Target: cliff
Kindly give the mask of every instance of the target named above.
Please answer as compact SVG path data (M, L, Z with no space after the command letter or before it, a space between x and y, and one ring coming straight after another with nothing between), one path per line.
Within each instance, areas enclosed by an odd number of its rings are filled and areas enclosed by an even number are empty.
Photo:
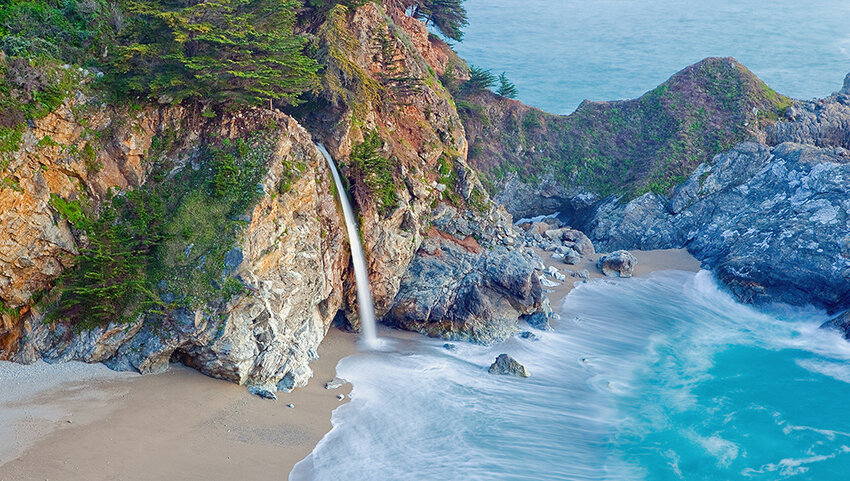
M470 162L485 178L491 194L515 216L526 217L545 212L580 212L604 197L614 195L633 198L647 192L663 194L688 177L697 165L747 139L763 137L762 129L784 115L791 103L790 99L776 93L742 65L730 58L708 58L679 72L655 89L634 100L603 102L584 101L574 113L566 116L552 115L512 100L499 97L489 91L462 95L462 114L470 145Z
M70 89L47 109L11 130L0 167L0 300L0 357L21 362L75 360L104 363L116 369L158 372L177 360L210 375L268 392L302 386L310 376L309 362L334 318L358 329L354 280L331 172L313 143L321 140L339 164L358 214L377 314L393 325L440 336L490 343L515 333L517 319L542 311L542 291L530 258L517 247L509 214L492 202L466 160L466 135L452 98L437 78L448 60L442 43L430 36L424 26L387 1L350 8L338 5L304 25L324 71L322 84L304 104L282 111L257 108L219 109L129 101L104 103L95 89L86 88L96 74L70 67L82 77L62 84ZM417 267L433 259L435 242L450 252L458 246L477 245L443 261L456 274L451 283L437 283ZM478 309L469 310L468 290L477 291Z

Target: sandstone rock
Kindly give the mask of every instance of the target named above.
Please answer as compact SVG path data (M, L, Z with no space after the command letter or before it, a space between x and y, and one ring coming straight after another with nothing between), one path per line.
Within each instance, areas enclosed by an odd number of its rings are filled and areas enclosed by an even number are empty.
M597 267L605 276L614 277L631 277L634 269L637 263L637 259L627 251L622 250L601 256L597 263Z
M503 353L498 356L494 362L489 368L489 373L499 375L508 375L518 377L528 377L531 375L524 366L508 355Z
M292 119L282 114L253 111L240 116L238 127L234 126L235 119L220 118L186 137L200 139L202 129L216 130L225 123L227 135L240 135L272 120L280 127L275 153L268 160L268 171L263 183L263 192L276 192L285 164L305 165L305 173L293 181L287 193L264 196L253 209L236 247L227 252L221 272L251 287L225 304L216 302L196 310L179 308L164 314L148 314L128 324L114 324L77 333L61 323L51 325L42 322L43 313L32 312L25 323L23 336L14 359L25 363L41 358L50 361L76 360L90 362L105 362L114 369L153 373L165 371L171 361L180 361L211 376L250 386L253 390L288 390L305 384L311 375L308 363L317 356L317 348L342 303L342 274L347 264L343 230L330 187L327 166L306 131ZM173 301L178 297L161 286L159 296Z

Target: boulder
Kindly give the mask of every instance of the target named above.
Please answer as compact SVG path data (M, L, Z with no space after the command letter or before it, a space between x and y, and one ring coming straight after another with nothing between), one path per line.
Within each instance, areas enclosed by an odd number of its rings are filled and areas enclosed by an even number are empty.
M597 262L597 267L605 276L612 277L621 277L626 278L631 277L634 269L637 263L637 259L627 251L623 250L619 250L610 254L603 255Z
M498 356L493 364L489 368L489 373L499 375L508 375L518 377L528 377L531 375L524 366L508 355L503 353Z
M581 255L577 251L573 249L569 249L567 253L563 255L563 260L566 264L573 265L578 264L581 260Z

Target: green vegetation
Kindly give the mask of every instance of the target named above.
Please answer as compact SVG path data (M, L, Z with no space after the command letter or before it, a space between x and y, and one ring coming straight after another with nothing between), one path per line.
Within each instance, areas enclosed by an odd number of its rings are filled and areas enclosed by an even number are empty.
M119 32L120 45L116 49L108 76L118 93L163 98L178 103L186 99L216 103L233 103L239 105L262 105L275 100L294 105L300 93L316 85L318 64L301 53L305 40L293 33L298 0L221 0L206 2L183 0L128 1L124 2L129 18L126 27Z
M305 38L293 32L301 2L297 0L221 0L200 2L195 0L32 0L0 4L0 48L11 59L27 59L81 65L101 70L105 75L100 87L106 87L111 97L119 101L131 96L178 103L185 100L216 105L267 105L274 100L287 106L298 103L300 94L317 86L318 63L304 54ZM57 96L54 91L41 89L51 95L48 102Z
M503 72L498 76L499 86L496 92L500 96L513 99L518 96L518 90L514 83L510 81L507 77L505 72Z
M469 94L483 91L489 89L495 85L496 81L496 77L488 70L474 66L469 66L469 78L462 86L462 92Z
M112 198L97 216L83 200L67 201L53 195L51 203L58 213L86 235L88 243L77 258L77 264L59 279L61 298L50 319L66 321L82 329L117 321L131 321L144 312L155 311L159 312L183 306L197 308L211 303L224 302L243 288L225 265L225 256L234 247L244 223L239 219L257 200L262 193L259 184L265 173L265 164L273 152L273 141L268 133L259 132L246 139L212 141L201 151L198 170L188 167L171 177L160 176L163 180L145 190L137 190ZM171 165L161 165L160 169L168 171Z
M344 4L337 4L327 14L324 22L318 31L317 39L314 45L315 55L323 66L322 83L325 95L333 105L343 104L353 111L356 117L361 117L367 104L380 102L381 85L354 62L354 52L358 47L357 41L348 30L346 17L349 10Z
M468 25L467 13L463 4L463 0L407 0L405 6L412 8L412 17L422 20L427 24L432 23L444 35L448 38L457 41L461 41L463 37L463 28Z
M79 86L78 72L61 67L57 61L41 57L35 58L7 57L0 51L0 169L3 165L6 153L17 150L25 127L28 121L39 119L58 107L72 89Z
M364 135L364 141L353 147L350 157L350 162L355 179L355 186L364 185L369 192L369 197L374 201L382 215L386 216L392 213L398 205L398 198L394 177L395 163L382 154L384 142L376 130Z
M483 182L492 190L508 173L515 172L522 181L534 182L539 175L551 170L557 182L569 187L582 187L602 196L622 194L624 201L650 191L663 195L686 178L701 163L751 137L755 129L779 118L792 102L768 87L744 67L730 59L709 59L684 70L657 88L634 100L609 102L585 102L570 116L551 115L533 109L505 103L482 89L475 92L462 88L457 105L471 142L479 153L475 157L486 159L487 164L480 167Z

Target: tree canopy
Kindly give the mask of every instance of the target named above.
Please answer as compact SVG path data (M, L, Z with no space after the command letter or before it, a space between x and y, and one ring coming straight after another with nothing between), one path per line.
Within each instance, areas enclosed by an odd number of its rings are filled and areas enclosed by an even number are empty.
M426 25L430 22L444 35L448 38L457 41L461 41L463 37L463 28L468 25L467 13L462 0L413 0L412 5L412 17L425 21Z
M221 103L231 101L237 104L261 104L273 99L295 105L300 93L317 85L318 63L302 54L305 39L293 33L296 9L300 6L299 0L161 0L145 1L127 0L128 25L119 35L120 44L113 58L110 78L120 92L150 96L174 102L192 99Z

